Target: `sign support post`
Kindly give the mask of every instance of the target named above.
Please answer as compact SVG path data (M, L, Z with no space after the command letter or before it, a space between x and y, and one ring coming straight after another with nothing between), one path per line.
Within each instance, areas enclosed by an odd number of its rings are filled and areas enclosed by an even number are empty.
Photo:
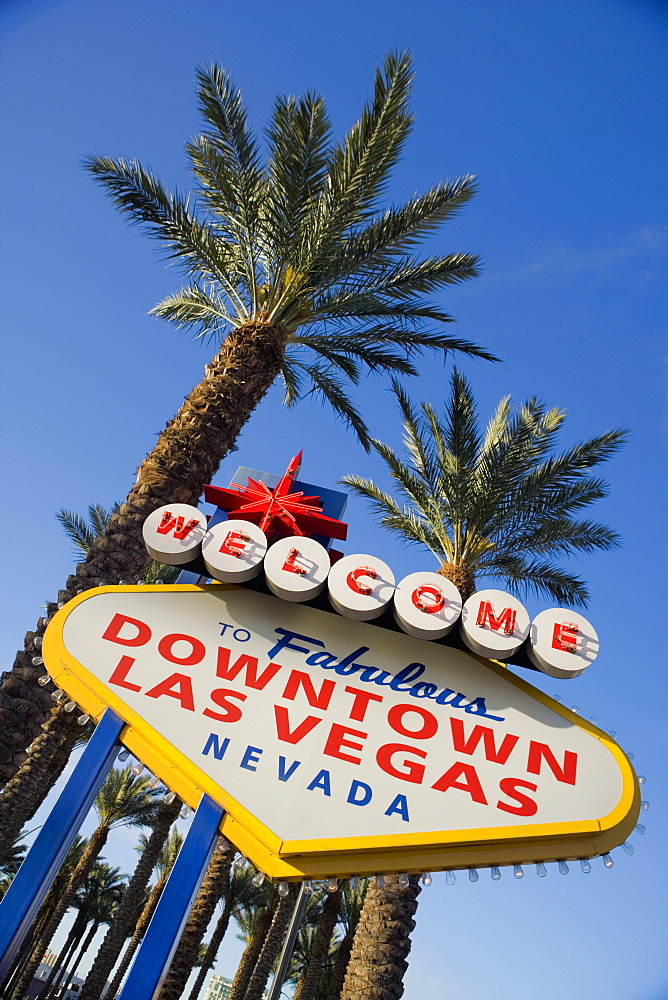
M308 899L305 887L305 882L302 881L287 931L276 972L270 989L267 995L267 1000L279 1000L280 996L294 948L296 939L304 913Z
M114 759L125 722L109 707L104 713L71 776L0 904L0 982L5 977L31 924L71 846L106 777Z
M218 830L224 811L206 793L202 798L190 828L165 887L118 1000L152 1000L159 992L180 939L185 923L218 840Z

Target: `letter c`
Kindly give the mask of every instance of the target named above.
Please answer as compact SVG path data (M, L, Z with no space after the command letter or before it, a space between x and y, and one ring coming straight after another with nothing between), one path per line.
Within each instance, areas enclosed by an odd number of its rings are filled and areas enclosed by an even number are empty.
M371 567L368 566L364 567L358 567L349 573L346 579L348 586L354 591L363 595L371 595L373 588L367 584L358 583L359 577L367 577L373 580L377 579L377 572Z

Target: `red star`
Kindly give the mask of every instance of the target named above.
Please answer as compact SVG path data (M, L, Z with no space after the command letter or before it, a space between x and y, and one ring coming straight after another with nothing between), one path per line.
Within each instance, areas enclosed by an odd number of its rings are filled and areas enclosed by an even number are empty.
M291 460L278 485L272 490L261 481L249 478L247 487L232 483L228 489L206 485L204 489L205 500L229 512L233 512L241 519L256 523L268 536L309 535L321 535L329 538L346 539L347 525L343 522L324 516L317 496L305 496L303 491L290 492L291 486L301 467L302 451Z

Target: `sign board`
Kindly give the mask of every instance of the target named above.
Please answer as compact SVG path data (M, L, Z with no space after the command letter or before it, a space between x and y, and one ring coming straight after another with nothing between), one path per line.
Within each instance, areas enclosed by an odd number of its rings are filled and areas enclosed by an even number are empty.
M128 724L122 742L189 805L195 807L205 791L226 809L221 832L272 879L359 875L553 860L598 855L623 842L637 821L640 795L634 772L620 748L606 735L498 664L468 653L232 585L102 587L75 597L53 618L42 645L45 664L56 683L96 720L108 705Z

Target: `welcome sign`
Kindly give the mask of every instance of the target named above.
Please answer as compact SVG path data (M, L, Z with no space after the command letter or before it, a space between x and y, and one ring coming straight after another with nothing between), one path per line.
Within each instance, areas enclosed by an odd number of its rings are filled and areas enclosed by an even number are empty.
M122 742L187 803L195 807L205 791L226 809L221 832L272 879L335 876L543 861L599 855L624 841L637 820L640 795L634 772L620 748L606 735L498 664L467 653L232 585L103 587L78 596L57 613L44 636L44 661L57 684L95 719L110 705L128 725Z

